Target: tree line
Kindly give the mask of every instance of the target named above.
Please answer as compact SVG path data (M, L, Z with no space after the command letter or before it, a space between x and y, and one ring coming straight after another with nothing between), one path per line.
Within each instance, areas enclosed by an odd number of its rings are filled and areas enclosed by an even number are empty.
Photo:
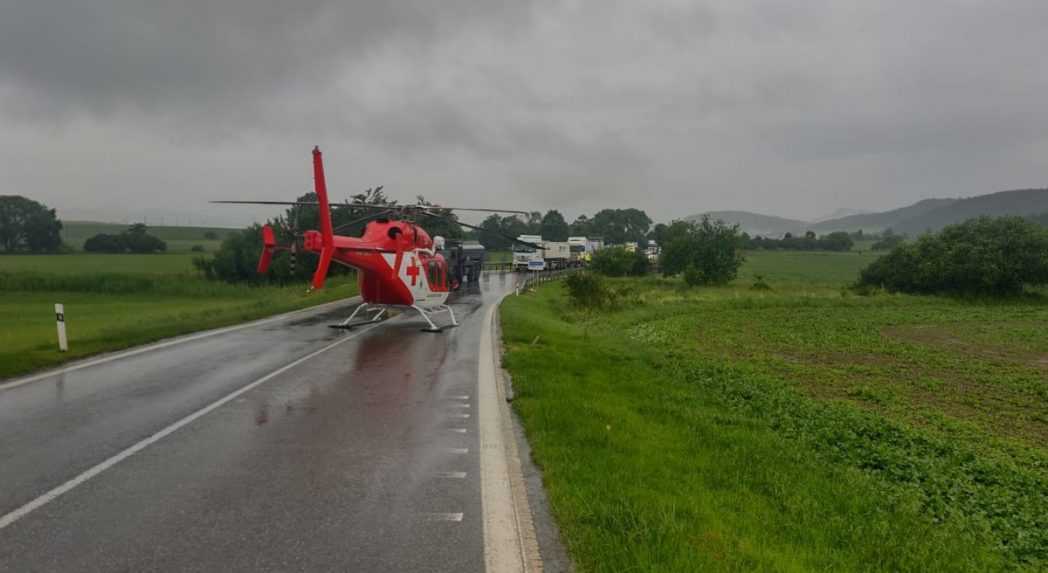
M538 211L532 212L527 216L512 215L508 216L490 215L479 226L487 232L479 232L472 235L488 250L508 250L514 243L509 239L524 235L540 235L545 240L565 242L569 236L599 237L607 244L622 244L628 242L636 242L644 246L647 242L652 220L643 210L632 209L602 209L591 217L581 214L570 225L558 210L549 210L544 214Z

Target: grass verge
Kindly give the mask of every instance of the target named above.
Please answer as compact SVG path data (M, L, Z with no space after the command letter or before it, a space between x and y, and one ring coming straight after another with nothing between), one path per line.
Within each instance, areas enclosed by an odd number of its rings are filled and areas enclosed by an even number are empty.
M743 288L685 290L672 280L622 280L619 286L633 294L627 311L591 314L572 309L558 283L504 302L502 313L506 364L513 377L516 401L566 543L582 571L810 570L941 571L1040 570L1048 561L1048 455L1039 430L1046 413L1045 377L1035 358L1048 339L1039 334L1012 345L1009 323L1039 321L1047 310L1043 304L977 304L916 297L843 298L832 281L795 280L794 265L770 257L759 272L771 276L776 291L758 294ZM1014 408L988 416L996 407L963 409L972 389L994 388ZM971 345L953 345L893 334L892 328L945 328ZM821 259L804 261L817 267L829 263Z
M196 331L225 326L352 296L358 292L353 276L332 278L324 290L307 295L305 285L283 287L234 285L208 281L185 272L98 272L104 266L78 273L64 272L0 272L0 363L0 379L23 374L94 354L122 349ZM54 312L54 303L64 303L70 350L64 353L58 351ZM130 255L103 256L78 255L72 257L121 263ZM149 262L171 258L175 255L143 256Z

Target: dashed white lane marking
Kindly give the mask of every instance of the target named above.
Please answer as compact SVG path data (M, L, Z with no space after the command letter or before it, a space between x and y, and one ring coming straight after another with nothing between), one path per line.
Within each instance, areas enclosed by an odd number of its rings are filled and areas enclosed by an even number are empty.
M464 395L455 395L449 396L450 399L459 400L470 400L470 395L466 394Z
M424 518L428 521L437 521L460 522L463 520L464 514L460 512L458 513L432 513L424 514Z
M453 418L462 419L466 419L470 418L471 415L468 413L457 413L455 414L450 414L449 416Z
M357 337L382 323L377 322L375 326L368 327L342 338L292 362L233 392L203 408L179 420L100 463L16 509L0 517L0 531L25 516L100 474L167 436L247 392L307 361L325 352Z
M463 455L469 453L469 449L467 448L449 448L446 450L448 453L455 454Z
M452 403L454 404L449 404L449 407L456 408L471 408L471 404L467 403Z
M264 325L285 320L310 311L322 310L342 304L346 304L349 299L343 299L286 313L263 319L232 326L197 333L179 337L169 340L143 346L133 349L78 363L64 368L48 371L22 378L15 379L5 383L0 383L0 392L51 377L62 375L66 373L85 368L188 342L194 341L218 335Z
M463 434L467 433L467 429L465 428L451 428L448 430L455 433L459 433Z
M455 479L463 479L467 476L467 472L455 471L450 471L446 472L437 472L434 476L438 478Z

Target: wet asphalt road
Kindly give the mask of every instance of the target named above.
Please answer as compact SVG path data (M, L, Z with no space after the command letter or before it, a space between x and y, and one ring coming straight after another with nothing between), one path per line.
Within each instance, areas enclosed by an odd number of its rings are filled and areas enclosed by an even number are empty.
M421 318L407 314L349 334L326 326L347 315L351 305L182 343L0 391L0 516L7 515L56 487L174 423L301 358L339 340L343 342L268 379L0 529L0 571L315 571L484 571L484 560L475 405L479 337L485 309L514 285L514 275L485 275L480 292L461 295L451 302L462 326L437 334L420 333Z

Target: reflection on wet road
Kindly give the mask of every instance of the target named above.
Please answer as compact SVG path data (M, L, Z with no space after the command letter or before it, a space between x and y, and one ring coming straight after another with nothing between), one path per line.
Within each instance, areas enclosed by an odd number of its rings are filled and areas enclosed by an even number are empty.
M145 443L139 449L0 528L0 571L221 570L310 570L481 571L484 563L474 406L480 325L486 309L514 286L513 274L484 275L480 288L450 301L462 325L441 334L422 333L419 318L406 314L360 331L346 333L326 327L347 315L352 304L167 347L54 376L0 392L0 516L8 516L101 463Z

